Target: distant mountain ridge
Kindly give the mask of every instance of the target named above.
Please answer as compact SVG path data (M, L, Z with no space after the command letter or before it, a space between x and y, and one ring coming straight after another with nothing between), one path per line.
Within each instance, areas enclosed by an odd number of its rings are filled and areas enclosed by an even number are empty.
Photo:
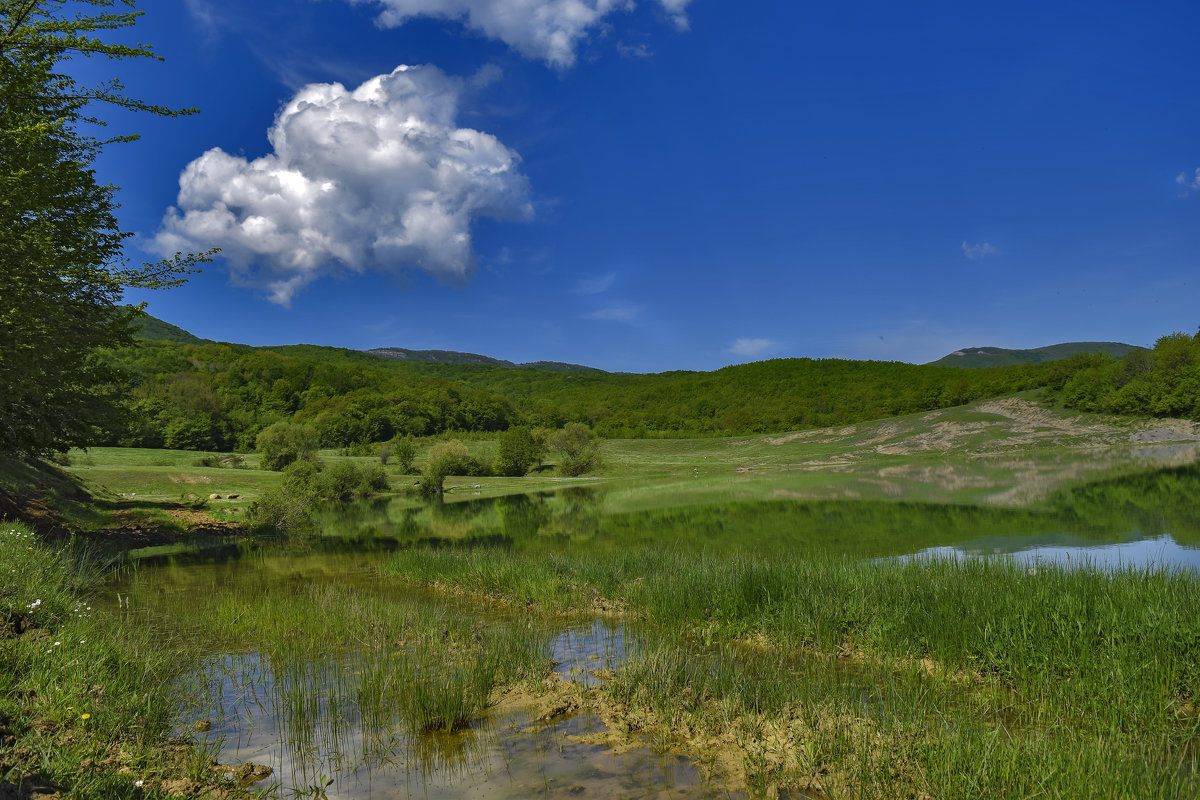
M1105 353L1119 359L1132 351L1146 349L1133 345L1116 342L1070 342L1030 349L1008 349L996 347L969 347L956 351L928 364L934 366L946 366L966 368L978 368L1041 363L1059 360L1081 353Z
M581 372L604 373L601 369L576 364L548 361L517 363L473 353L439 350L413 350L395 347L369 349L363 352L383 358L416 362L455 365L478 365L520 369L534 369L561 372Z
M1116 342L1071 342L1030 349L1008 349L996 347L971 347L958 350L928 364L932 366L945 366L965 368L980 368L1035 364L1063 359L1076 354L1103 352L1120 359L1132 351L1146 349L1133 345ZM621 374L579 364L551 361L518 363L474 353L442 350L418 350L396 347L384 347L354 352L386 360L453 366L487 366L508 369L524 369L566 373ZM209 344L212 340L200 338L177 326L147 314L135 322L134 338L160 340L188 344ZM318 350L337 349L317 345ZM286 346L279 349L291 349L298 346Z

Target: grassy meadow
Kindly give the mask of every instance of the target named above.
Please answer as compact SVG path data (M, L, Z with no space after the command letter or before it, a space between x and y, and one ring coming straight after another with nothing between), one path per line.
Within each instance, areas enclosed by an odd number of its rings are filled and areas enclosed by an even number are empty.
M422 737L469 729L513 692L560 709L588 708L608 727L586 741L612 748L649 745L695 759L713 783L761 797L1179 797L1200 795L1196 762L1200 731L1200 591L1191 573L1021 564L1011 559L953 560L894 558L973 539L997 541L1016 532L1118 542L1130 527L1186 543L1200 539L1194 503L1200 432L1192 423L1064 413L1027 394L880 421L793 433L700 439L612 439L602 442L602 469L579 478L558 477L552 460L526 478L450 477L444 503L426 503L413 490L419 476L386 466L390 493L318 513L320 535L263 544L242 527L251 503L282 485L280 473L259 469L254 453L235 465L221 453L115 448L72 451L63 471L0 470L0 482L44 484L50 505L92 548L144 546L118 579L137 612L82 613L106 584L75 543L49 544L17 525L3 542L10 577L1 595L1 724L14 741L0 780L51 783L69 797L139 797L194 793L229 772L211 765L216 740L200 736L160 758L183 713L190 725L223 681L264 682L297 755L346 738L339 720L356 719L371 753L413 747ZM558 627L600 617L618 625L631 644L593 686L554 679L547 642ZM222 542L202 568L178 560L191 536ZM473 456L491 457L497 440L475 434L464 439ZM378 463L378 458L323 451L325 462ZM149 528L171 533L162 542L132 536ZM431 439L419 440L415 474L421 471ZM233 569L249 570L249 582L229 583ZM317 785L289 788L320 797Z

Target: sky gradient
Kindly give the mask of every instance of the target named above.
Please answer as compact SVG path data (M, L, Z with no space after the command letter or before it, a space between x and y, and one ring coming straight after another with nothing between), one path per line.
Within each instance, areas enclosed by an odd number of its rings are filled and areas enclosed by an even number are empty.
M110 147L97 165L98 176L121 186L121 225L137 233L128 255L145 260L180 249L222 248L221 257L182 289L129 295L153 314L207 338L259 345L291 343L472 351L515 361L558 360L626 371L705 369L769 357L845 357L926 362L963 346L1035 347L1064 341L1111 340L1147 345L1164 333L1200 326L1200 103L1196 102L1200 8L1196 3L963 3L739 4L700 0L260 0L155 0L129 38L151 43L166 62L114 65L132 93L146 100L199 108L200 114L172 121L106 112L112 133L140 132L140 142ZM84 78L109 75L114 64L85 62L75 67Z

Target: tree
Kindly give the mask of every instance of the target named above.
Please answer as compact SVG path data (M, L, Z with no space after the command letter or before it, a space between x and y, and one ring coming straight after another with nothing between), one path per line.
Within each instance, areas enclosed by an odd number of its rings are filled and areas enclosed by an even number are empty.
M395 439L391 445L391 454L395 457L397 466L402 474L412 474L414 462L416 457L416 448L410 439Z
M106 44L96 35L133 25L140 11L108 12L116 4L132 9L131 0L0 0L0 456L43 454L90 442L97 426L109 427L119 415L121 394L116 371L97 355L99 350L130 343L130 325L142 311L118 306L124 288L158 288L175 285L208 255L176 257L132 268L123 254L122 244L129 234L120 230L116 218L115 186L99 184L92 167L104 145L137 138L124 135L101 140L80 130L104 125L88 111L96 103L165 116L193 113L191 109L175 110L130 99L117 79L87 89L62 72L63 63L77 56L117 59L154 57L149 47Z
M550 439L550 446L560 453L559 471L566 476L578 476L600 468L599 442L595 433L583 423L573 422L553 434Z
M524 427L512 427L500 435L494 470L496 475L519 477L526 475L532 466L540 461L544 454L544 444L538 442L530 430Z
M467 448L460 440L439 441L430 448L425 469L422 474L421 491L427 498L436 496L439 500L443 498L445 478L451 475L466 475L474 471L475 466Z
M256 442L260 455L260 468L279 471L298 460L317 462L317 434L312 426L279 421L259 433Z

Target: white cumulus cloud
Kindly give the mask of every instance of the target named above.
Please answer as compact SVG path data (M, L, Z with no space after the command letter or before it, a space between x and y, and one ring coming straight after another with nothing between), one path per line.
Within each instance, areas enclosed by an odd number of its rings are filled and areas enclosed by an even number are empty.
M962 249L965 256L971 260L977 260L987 256L999 254L999 249L988 243L970 244L965 241L962 244Z
M532 216L527 181L519 170L520 157L491 135L455 124L463 82L431 66L399 67L390 74L373 77L352 91L337 83L305 85L281 110L268 134L273 151L252 161L214 148L188 164L181 175L177 206L168 210L152 245L163 253L219 247L241 282L270 290L270 299L286 306L297 291L320 276L338 271L422 269L447 282L465 282L474 268L470 223L477 217L511 218Z
M774 347L776 342L765 338L737 338L728 349L728 352L736 355L746 357L752 357L760 354Z
M367 4L383 7L377 19L380 26L397 27L416 17L430 17L460 21L469 29L504 42L527 57L544 60L555 67L564 68L575 64L577 46L594 30L603 30L606 16L618 11L628 11L634 7L634 0L349 0L355 4ZM679 30L686 30L688 26L686 10L690 0L657 0Z

